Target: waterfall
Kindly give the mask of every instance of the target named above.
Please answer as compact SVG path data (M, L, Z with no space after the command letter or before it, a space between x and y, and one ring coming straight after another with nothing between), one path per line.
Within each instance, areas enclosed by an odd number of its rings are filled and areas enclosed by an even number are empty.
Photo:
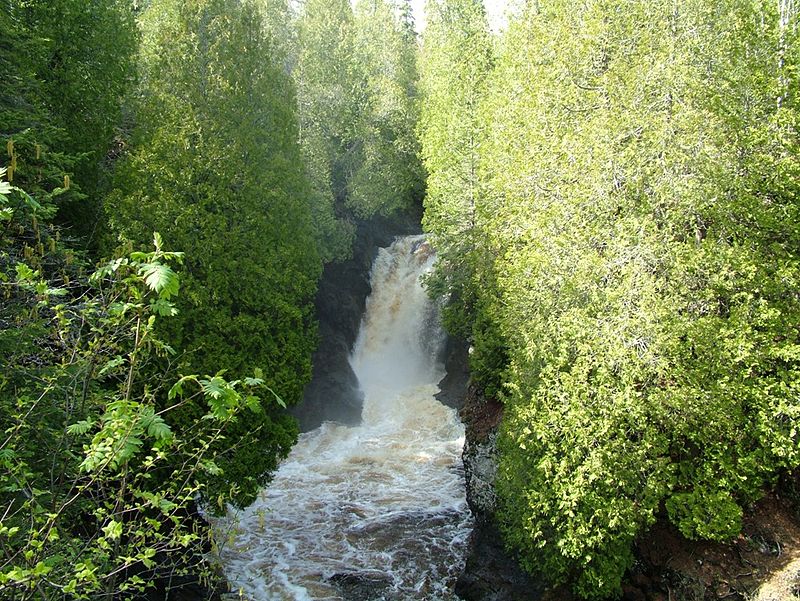
M422 235L399 238L389 249L381 249L371 271L372 291L350 361L365 395L362 424L353 428L331 422L303 435L254 505L215 523L222 566L232 586L254 601L274 600L457 599L450 591L463 563L472 522L466 506L461 459L463 428L455 411L434 399L443 370L439 357L444 339L436 309L421 286L420 277L432 267L434 254Z

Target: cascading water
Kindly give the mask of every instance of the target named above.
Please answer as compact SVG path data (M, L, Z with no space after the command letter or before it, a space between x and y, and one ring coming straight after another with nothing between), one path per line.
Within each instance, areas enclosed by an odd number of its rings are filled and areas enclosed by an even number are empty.
M271 484L251 507L216 524L222 564L230 583L254 601L271 600L431 599L456 599L450 590L462 566L472 522L466 504L460 455L463 444L463 428L455 412L433 398L444 371L438 358L444 338L435 308L422 288L419 277L432 267L433 254L423 236L401 237L389 249L381 249L371 271L372 290L351 361L365 395L361 426L349 427L329 422L314 431L303 434L287 460L281 464ZM353 584L363 592L352 593Z

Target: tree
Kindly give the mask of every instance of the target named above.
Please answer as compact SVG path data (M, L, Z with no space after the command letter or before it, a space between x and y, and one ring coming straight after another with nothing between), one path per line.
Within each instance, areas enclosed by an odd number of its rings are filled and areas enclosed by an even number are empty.
M348 206L356 216L369 217L375 214L388 214L406 208L421 198L424 180L419 155L419 142L415 133L418 116L416 53L416 37L410 24L401 20L402 15L393 4L384 0L362 0L355 5L355 45L354 60L365 77L365 103L360 107L357 128L360 164L349 183Z
M0 561L0 596L17 599L118 597L142 594L160 581L170 583L187 574L206 578L212 571L201 549L210 546L210 529L196 518L196 497L209 494L205 482L219 470L219 443L243 413L263 411L258 391L264 381L257 378L229 382L218 376L184 376L168 390L171 369L162 372L159 358L176 353L155 335L156 321L175 314L174 300L180 284L172 267L183 255L165 251L157 233L154 252L136 252L106 264L89 279L78 275L77 286L66 286L53 265L63 268L69 252L52 234L54 226L21 216L42 212L43 206L20 189L0 181L0 220L19 228L33 222L34 234L49 240L46 248L20 255L9 237L0 238L0 288L6 300L0 316L15 329L0 331L0 466L0 531L3 552ZM165 419L188 403L202 406L205 418L178 432ZM158 398L170 401L161 409Z
M487 78L492 70L493 52L485 11L481 0L432 0L426 4L427 22L420 59L422 108L419 125L423 161L428 174L423 225L437 250L437 266L428 283L431 293L448 300L443 315L447 330L471 341L474 349L470 362L473 376L487 387L491 395L497 391L505 358L505 343L489 320L484 305L493 298L494 282L479 219L484 192L480 177L481 142L485 125L481 107L485 99Z
M486 309L509 346L499 485L505 537L522 555L524 565L558 582L570 581L582 596L599 598L615 592L632 557L631 542L652 523L661 506L686 537L725 540L739 532L742 511L781 471L798 465L798 436L790 425L798 414L797 336L782 325L796 321L800 306L787 287L800 274L793 223L796 174L796 98L778 103L781 77L791 77L791 58L782 66L775 59L781 36L773 3L625 2L609 0L581 6L556 1L532 3L505 36L486 106L488 129L481 148L485 196L479 215L497 284L497 299ZM793 40L786 40L787 57L796 57Z
M313 192L314 221L324 262L348 257L355 230L344 209L349 177L355 169L356 124L363 93L362 83L353 63L354 32L352 9L348 0L309 0L304 4L299 24L299 55L294 77L298 91L298 113L300 121L300 140Z
M418 155L418 143L412 129L416 120L416 77L414 37L394 5L384 0L358 3L356 18L348 0L307 0L299 24L299 58L294 74L298 89L298 108L301 124L301 144L314 190L315 220L325 262L349 256L356 221L379 215L387 216L410 207L420 199L423 177Z
M0 53L8 77L3 79L0 106L2 113L0 136L8 147L10 178L38 197L43 193L56 193L59 222L76 245L96 247L96 227L100 216L97 199L104 183L104 163L120 121L122 97L129 90L133 74L133 56L138 42L130 3L114 0L31 2L5 0L2 19L3 41Z
M419 127L423 160L428 173L424 225L437 249L438 262L434 288L438 294L453 297L463 306L471 305L475 295L470 283L474 270L476 242L476 213L481 194L479 178L479 141L483 127L479 106L485 94L486 79L492 66L492 49L484 7L479 0L432 0L426 4L427 21L420 60L422 107ZM468 317L463 317L461 324L450 324L455 326L470 322Z
M259 0L266 37L271 41L271 50L276 63L282 63L287 74L291 74L297 64L298 40L297 16L294 6L287 0Z
M152 4L143 14L142 75L136 111L138 127L132 142L133 150L116 171L117 190L105 205L113 226L122 236L139 244L152 231L161 231L188 253L180 312L165 331L170 343L186 351L181 370L191 373L213 373L221 368L238 377L262 370L269 386L289 402L297 401L310 374L310 356L317 340L312 302L321 268L312 231L309 191L297 143L293 88L281 65L275 64L256 6L236 0L165 1ZM297 430L293 420L279 408L266 408L249 422L236 424L225 444L233 450L221 466L223 474L216 486L238 491L237 502L248 503L292 444ZM178 418L186 427L203 414L187 405Z

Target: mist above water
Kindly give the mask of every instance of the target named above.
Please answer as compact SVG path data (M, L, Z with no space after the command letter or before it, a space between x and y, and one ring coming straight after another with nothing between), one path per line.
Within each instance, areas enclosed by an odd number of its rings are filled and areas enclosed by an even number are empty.
M330 422L304 435L276 473L273 481L250 508L216 523L224 572L233 586L255 601L320 599L350 601L359 597L341 583L359 583L373 588L371 599L455 599L450 590L463 565L472 520L466 505L460 454L463 446L463 428L454 410L434 399L444 370L438 359L444 339L436 309L420 285L420 277L431 268L435 256L422 236L401 237L389 249L381 249L371 272L372 291L351 361L365 396L361 426L350 427Z

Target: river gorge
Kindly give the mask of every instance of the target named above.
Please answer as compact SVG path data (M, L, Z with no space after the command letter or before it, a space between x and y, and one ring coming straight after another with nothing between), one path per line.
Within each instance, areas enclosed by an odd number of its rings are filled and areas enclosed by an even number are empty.
M462 569L473 521L466 503L461 455L465 432L456 412L435 399L444 371L442 359L445 336L439 323L438 310L421 286L421 277L433 266L434 254L423 236L404 236L379 251L371 272L371 292L350 361L364 397L361 425L350 426L329 421L304 434L255 504L241 512L233 512L216 524L221 559L232 588L255 600L331 600L352 598L352 588L365 587L387 599L457 599L451 591Z

